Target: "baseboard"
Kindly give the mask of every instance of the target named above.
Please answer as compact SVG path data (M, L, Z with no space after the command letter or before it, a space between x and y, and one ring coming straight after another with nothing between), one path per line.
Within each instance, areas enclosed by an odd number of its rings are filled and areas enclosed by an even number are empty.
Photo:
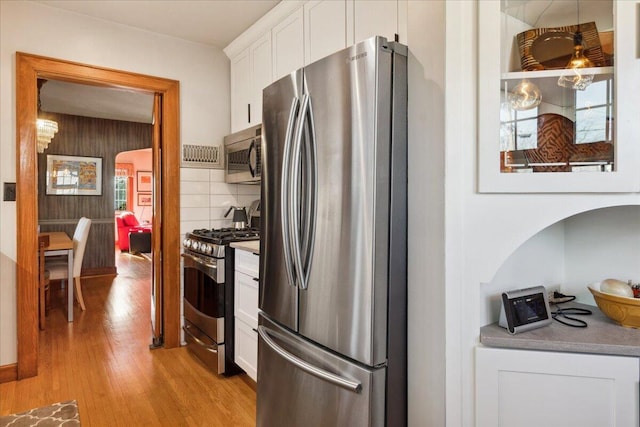
M4 383L13 381L17 381L18 375L17 364L12 364L0 366L0 383Z

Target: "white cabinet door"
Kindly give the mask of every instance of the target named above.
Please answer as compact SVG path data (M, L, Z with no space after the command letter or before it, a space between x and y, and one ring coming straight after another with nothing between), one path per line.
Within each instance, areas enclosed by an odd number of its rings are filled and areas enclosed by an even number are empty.
M286 75L304 66L304 40L303 21L304 19L303 8L300 8L272 29L273 73L273 81L277 80Z
M235 346L234 361L240 367L255 381L257 381L257 352L258 300L259 290L258 279L259 256L249 251L235 249L234 290L234 301L235 333L234 342Z
M534 427L545 426L620 427L637 426L639 422L639 396L640 363L638 358L628 357L518 350L477 347L476 352L476 427L498 427L503 426Z
M305 43L304 51L305 55L305 66L315 61L340 50L347 47L347 39L346 4L345 0L318 0L316 1L310 1L304 5L304 31L305 35L304 39Z
M393 41L398 30L398 0L379 0L375 1L365 0L354 0L354 44L377 35L386 37L388 41Z
M249 117L249 126L257 125L262 122L262 90L273 82L272 75L272 67L271 36L271 32L268 32L250 46L251 58L252 90L251 99L251 105Z
M251 70L250 49L248 48L231 60L230 72L231 74L231 131L234 132L248 127L249 121L248 113L251 101Z
M257 329L258 323L258 280L237 270L235 271L234 308L236 318L239 318L252 327Z
M256 381L257 381L257 345L258 340L257 336L257 332L244 322L242 320L236 319L235 326L235 355L234 359L235 363L245 371L249 377Z

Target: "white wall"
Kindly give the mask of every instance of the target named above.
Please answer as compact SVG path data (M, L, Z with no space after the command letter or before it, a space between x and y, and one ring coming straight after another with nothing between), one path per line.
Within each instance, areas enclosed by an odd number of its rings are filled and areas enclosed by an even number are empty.
M445 425L445 338L444 217L444 165L445 71L444 67L445 31L444 27L445 1L408 1L408 42L409 50L408 73L409 84L408 103L408 289L408 412L409 426L441 426ZM425 28L429 28L429 37L425 37Z
M410 224L420 218L431 220L444 211L444 241L426 225L409 231L409 309L410 425L474 426L475 422L474 349L479 339L479 329L487 320L487 307L481 284L490 283L502 265L513 252L536 233L563 219L584 211L615 205L640 205L640 194L481 194L477 192L477 116L480 108L493 108L477 99L478 84L488 84L487 80L479 81L477 61L499 61L500 51L491 57L477 58L477 2L462 0L447 0L444 4L445 12L442 18L442 2L425 2L409 0L409 51L426 71L424 78L410 80L410 109L409 120L410 152ZM440 87L438 63L445 65L444 82L444 140L439 140L441 125L431 123L426 119L432 115L440 116L440 105L428 96L416 102L416 98L428 93L421 90L423 84L435 81ZM432 167L431 149L419 146L428 142L445 150L443 180L429 181L426 172L413 169ZM429 280L442 273L437 266L433 272L426 260L444 250L444 284ZM432 185L444 185L444 205L438 197L432 198ZM445 322L434 322L442 327L444 338L430 330L437 315ZM446 45L444 55L428 43L441 43L443 31ZM445 373L444 390L436 374L439 370ZM431 286L439 286L444 295L444 302L436 290L425 290ZM499 37L498 28L481 28ZM442 350L445 345L445 358L436 357ZM416 108L425 110L416 115ZM420 271L426 276L419 280Z
M640 206L619 206L589 212L574 216L565 220L566 258L566 278L562 288L563 293L578 296L578 301L588 304L595 305L594 301L586 286L591 283L608 278L613 278L626 281L630 279L635 283L640 282Z
M186 144L219 145L223 143L223 136L229 132L229 63L225 55L218 49L99 20L26 1L1 1L0 6L0 115L0 182L16 182L15 157L15 52L18 51L172 79L180 81L180 123L181 141ZM1 270L0 297L0 366L16 362L15 260L17 235L15 214L16 202L0 202L0 228L2 235L0 242L0 266ZM178 196L166 195L165 201L178 200Z
M558 286L563 293L562 285L565 281L566 274L565 261L565 222L560 222L541 231L522 244L504 263L497 272L490 283L481 284L480 313L480 322L483 325L498 321L501 305L501 292L541 285L549 287Z

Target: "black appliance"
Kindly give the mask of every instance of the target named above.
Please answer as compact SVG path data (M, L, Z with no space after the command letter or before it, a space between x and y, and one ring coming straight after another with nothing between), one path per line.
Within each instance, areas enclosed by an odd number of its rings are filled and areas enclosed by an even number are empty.
M222 229L199 229L187 234L183 242L184 274L184 331L188 349L217 374L232 375L242 371L234 362L234 251L228 244L239 241L259 240L259 231L255 228L224 228Z

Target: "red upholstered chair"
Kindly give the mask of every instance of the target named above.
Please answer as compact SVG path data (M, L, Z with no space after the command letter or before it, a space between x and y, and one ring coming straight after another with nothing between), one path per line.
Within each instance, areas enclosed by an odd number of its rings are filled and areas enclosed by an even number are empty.
M147 233L151 233L152 229L151 225L140 225L138 220L132 212L122 212L116 219L118 234L118 245L121 251L129 251L129 233L133 232L137 233L142 232Z

